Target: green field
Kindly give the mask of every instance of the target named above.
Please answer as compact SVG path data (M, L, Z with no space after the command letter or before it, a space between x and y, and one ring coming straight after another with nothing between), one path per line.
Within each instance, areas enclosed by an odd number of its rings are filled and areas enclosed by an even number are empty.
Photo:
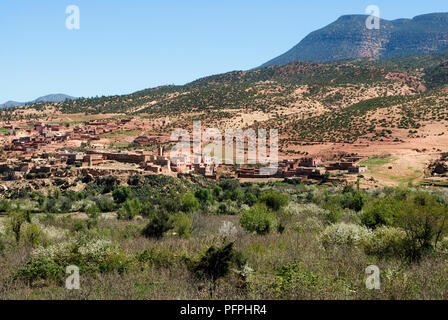
M138 136L140 133L140 131L136 130L124 131L126 130L122 130L118 131L102 135L100 136L103 137L111 137L119 135L130 136Z
M368 166L369 171L373 170L377 167L379 167L397 160L397 158L396 157L388 156L375 156L377 157L372 157L368 159L364 160L360 162L360 165L364 166Z

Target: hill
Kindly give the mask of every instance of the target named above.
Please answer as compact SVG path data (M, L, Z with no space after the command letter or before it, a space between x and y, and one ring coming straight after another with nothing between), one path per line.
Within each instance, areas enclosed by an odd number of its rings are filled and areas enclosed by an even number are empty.
M21 106L42 102L63 102L67 100L73 100L77 98L68 95L62 94L51 94L49 95L43 96L29 102L25 102L9 101L3 104L0 104L0 108L7 108Z
M368 30L365 24L368 15L344 15L329 25L306 36L301 42L285 53L265 63L262 67L274 65L284 65L294 61L304 61L323 62L368 57L382 59L413 54L420 54L431 53L448 50L448 13L435 13L417 16L412 19L399 19L391 21L380 19L380 30Z

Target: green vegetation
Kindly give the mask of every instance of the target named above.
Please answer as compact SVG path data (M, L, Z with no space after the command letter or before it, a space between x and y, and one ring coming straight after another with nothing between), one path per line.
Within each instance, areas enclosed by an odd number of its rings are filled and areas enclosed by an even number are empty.
M228 177L222 177L216 181L206 180L200 176L136 176L129 177L128 184L110 177L100 177L87 184L82 191L52 189L45 193L23 191L0 201L0 210L9 214L0 220L0 266L2 270L0 284L9 286L7 290L0 290L0 299L20 298L39 290L39 298L56 299L75 298L101 299L110 298L170 298L206 299L210 298L279 299L390 299L443 298L448 289L446 281L446 260L448 256L448 190L431 190L402 187L364 190L350 186L342 188L288 183L243 183ZM82 291L68 293L64 287L65 269L69 265L79 266L82 277ZM374 292L366 289L364 283L364 269L371 264L378 265L382 272L382 289ZM129 283L147 283L152 285L130 287ZM78 215L83 211L88 219ZM83 290L91 293L86 297Z
M140 134L140 131L136 130L129 130L127 131L121 130L102 135L102 137L113 137L118 135L131 136L136 136Z

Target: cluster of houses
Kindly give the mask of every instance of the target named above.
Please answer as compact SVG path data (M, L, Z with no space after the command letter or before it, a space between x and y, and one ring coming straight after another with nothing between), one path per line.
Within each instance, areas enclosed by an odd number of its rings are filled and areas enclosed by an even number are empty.
M265 168L241 168L236 171L239 178L275 178L308 177L318 177L323 175L328 171L342 170L351 173L360 173L367 172L367 167L358 165L361 158L348 158L341 161L324 164L321 158L317 157L302 157L304 158L289 160L284 160L278 164L278 168L272 168L271 172Z
M30 135L24 136L16 136L16 129L13 125L8 130L3 147L3 152L0 156L0 174L9 179L19 179L25 177L28 173L55 174L70 168L92 168L103 169L108 166L97 166L103 163L113 161L121 163L134 164L134 166L115 168L113 170L137 170L154 174L198 173L210 179L217 179L224 171L231 172L240 178L279 178L302 177L319 177L332 170L340 170L359 174L367 171L367 167L359 165L360 157L346 157L335 162L324 162L318 157L306 157L290 160L283 160L274 168L240 167L235 171L233 165L225 164L215 164L210 157L202 156L195 156L193 161L187 156L166 157L162 146L171 143L168 135L160 134L136 137L133 141L143 146L150 145L159 145L158 153L154 154L148 151L136 150L128 152L101 150L92 149L85 152L72 152L59 150L70 150L61 143L71 140L87 141L101 135L119 130L133 119L121 119L98 121L89 121L78 125L58 124L29 123L24 127L18 129L25 130Z

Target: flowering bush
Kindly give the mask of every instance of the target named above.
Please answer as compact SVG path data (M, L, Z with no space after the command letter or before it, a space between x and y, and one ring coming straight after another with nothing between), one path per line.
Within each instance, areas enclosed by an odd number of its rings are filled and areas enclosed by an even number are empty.
M328 226L321 234L321 240L324 247L329 247L333 245L359 245L368 240L372 236L372 232L368 229L364 227L354 224L338 223Z
M224 221L219 229L220 236L221 235L227 237L231 237L235 236L238 232L237 228L235 226L232 222L228 221Z
M66 229L58 228L54 226L41 226L46 238L51 241L61 241L67 238L69 232Z
M116 269L120 270L124 270L127 264L128 258L127 254L119 247L110 241L102 239L94 239L88 240L80 237L76 239L71 239L46 247L38 247L33 252L33 259L50 260L61 266L76 265L82 269L92 271L108 271Z
M371 237L364 242L364 248L367 254L374 254L384 256L402 256L405 252L405 247L406 233L403 229L391 227L383 226L376 228Z
M444 254L448 254L448 237L445 237L438 243L436 248L437 252Z

